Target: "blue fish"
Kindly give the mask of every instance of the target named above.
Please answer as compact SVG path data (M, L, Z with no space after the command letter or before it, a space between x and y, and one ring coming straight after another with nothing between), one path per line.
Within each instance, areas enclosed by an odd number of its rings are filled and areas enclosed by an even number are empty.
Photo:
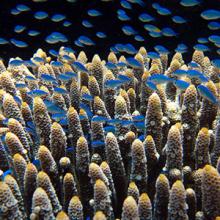
M49 54L55 57L59 56L58 55L58 52L55 50L51 49L50 51L49 49Z
M144 130L145 128L145 122L143 121L136 121L138 122L134 122L134 126L138 129L140 130Z
M183 76L187 75L187 71L186 70L178 69L179 70L175 70L172 74L172 75L179 76Z
M169 50L163 46L161 45L157 45L153 48L160 54L169 54Z
M29 30L28 33L28 35L33 37L36 36L37 36L41 33L39 31L33 30Z
M59 32L52 32L51 34L46 37L45 41L50 44L55 44L60 42L64 43L68 42L68 41L67 37L63 34Z
M59 122L60 125L63 126L67 126L68 125L68 121L67 118L62 118Z
M59 87L55 87L54 90L54 92L61 94L68 94L67 90L63 88Z
M141 68L144 66L139 62L139 61L132 57L130 57L126 59L126 61L128 64L130 66L134 68L138 68L136 69Z
M48 17L48 13L44 11L38 11L34 14L34 18L40 20L46 19Z
M208 38L200 37L202 38L199 38L197 39L198 43L203 44L208 43Z
M28 44L26 42L19 40L17 40L13 38L11 39L10 40L10 41L13 45L17 47L22 48L28 47Z
M121 126L124 127L131 126L133 123L133 121L129 120L121 120L120 123Z
M182 6L187 7L192 7L197 5L200 4L200 1L196 0L181 0L180 3Z
M117 65L119 68L123 68L127 66L125 62L118 62Z
M87 114L89 118L92 118L93 114L90 109L90 107L86 104L81 102L80 104L80 108L86 111Z
M32 162L38 170L39 170L41 166L40 161L39 159L34 159Z
M137 32L133 29L134 28L129 25L126 25L122 27L122 31L125 32L123 33L129 36L130 35L135 35Z
M52 82L57 81L55 80L57 79L52 76L48 74L41 74L41 78L45 81L48 82Z
M22 99L19 97L15 95L14 97L13 97L17 104L20 106L22 102Z
M124 82L121 80L115 79L111 79L113 80L108 80L105 82L105 86L109 88L112 88L113 89L121 86Z
M17 86L15 87L19 89L20 88L26 88L28 86L24 83L16 83L15 86Z
M210 9L204 11L200 14L203 19L208 20L215 20L220 18L220 10Z
M77 78L78 77L77 73L73 72L65 72L65 75L71 78Z
M166 83L172 81L172 79L165 75L161 74L155 74L151 76L147 79L150 81L156 84L161 84Z
M120 3L123 8L128 9L132 9L132 7L130 3L125 0L121 0Z
M113 125L120 124L120 119L109 119L107 122L108 124Z
M35 81L37 79L33 76L29 76L31 75L25 77L25 79L29 81Z
M106 38L106 34L102 32L97 32L96 35L98 38Z
M132 55L136 53L137 53L137 51L133 45L131 44L125 44L124 47L124 52L125 52Z
M146 118L142 115L137 115L132 117L133 119L133 121L144 121L145 119Z
M10 169L6 170L3 174L2 172L1 179L4 180L6 176L12 174L13 173L12 169Z
M183 80L177 79L179 80L175 80L174 83L174 84L178 89L182 90L186 90L190 85L191 84Z
M89 11L87 12L89 16L90 16L94 17L99 16L103 14L99 11L95 9L89 9L91 10L87 10Z
M88 73L88 69L81 63L77 61L76 60L73 64L72 62L72 66L79 71L82 72Z
M89 94L83 94L82 97L82 99L89 101L92 101L93 100L93 96Z
M9 43L9 41L5 39L0 37L0 45L4 45Z
M22 25L16 25L14 28L14 32L19 33L23 32L26 28L26 26Z
M126 14L118 14L117 16L119 20L124 21L129 21L131 18Z
M115 133L116 129L115 130L115 126L109 125L110 126L106 126L103 128L105 133L106 133L110 132Z
M196 46L195 44L193 48L196 50L206 52L204 51L209 51L210 50L208 46L201 44L196 44Z
M138 18L139 18L140 21L145 22L150 22L156 19L153 19L155 18L150 15L146 13L141 13L143 14L140 14Z
M12 9L11 10L11 14L14 15L18 15L22 12L20 11L15 8L14 8Z
M100 147L104 147L105 143L104 141L100 140L94 140L96 141L92 141L91 144L93 148Z
M147 80L145 83L147 87L154 91L158 90L157 89L156 85L154 85L156 84L152 82Z
M168 37L178 36L177 35L177 33L171 28L168 27L164 28L160 31L162 31L162 35Z
M32 10L29 8L31 7L29 7L26 5L22 4L18 4L16 7L17 10L21 12L24 12Z
M108 69L113 70L117 69L117 65L111 62L107 62L105 65Z
M68 21L64 21L63 24L64 27L70 27L72 24L72 22Z
M56 14L52 16L51 20L54 22L58 22L62 21L67 17L65 15L61 14Z
M131 79L130 77L125 75L119 74L118 77L118 79L127 83L127 82L131 81L132 77Z
M208 40L213 43L220 43L220 36L218 35L212 35L208 37Z
M64 74L60 74L57 76L57 80L58 79L62 81L69 81L72 77Z
M219 106L219 101L213 93L205 86L201 84L197 86L197 89L201 96L205 99L206 99L214 104L218 104Z
M93 116L92 121L95 122L102 122L103 123L107 121L109 119L103 116L99 116L95 115L97 116Z
M134 39L139 42L143 42L144 40L144 38L140 35L135 35Z
M157 9L157 13L161 15L168 16L166 15L171 15L171 11L167 8L163 7L160 7Z
M18 59L13 59L15 60L11 60L9 63L9 65L18 67L22 65L23 63L23 61Z
M152 59L159 59L160 57L158 53L156 52L149 52L147 53L147 57L148 57Z
M66 113L62 112L60 113L56 113L52 114L51 118L54 120L58 120L59 121L64 118L66 117Z
M94 41L89 38L89 37L82 35L78 38L79 42L80 42L85 45L90 46L91 46L95 45Z
M32 97L35 97L48 95L48 93L40 89L35 89L33 90L29 91L31 92L26 93Z
M208 28L211 30L219 30L220 28L220 22L214 21L208 23Z
M52 61L50 64L55 67L59 67L57 68L63 67L63 63L58 61Z
M173 16L172 18L173 22L177 23L178 24L182 24L187 22L186 19L182 18L184 17L178 16Z
M57 105L53 103L52 104L47 106L48 113L49 112L53 114L58 113L60 113L65 114L66 112L61 108Z
M220 59L215 59L211 61L212 65L216 67L218 69L220 69Z
M93 26L93 24L90 24L92 23L87 20L83 20L82 23L83 26L87 28L92 28Z

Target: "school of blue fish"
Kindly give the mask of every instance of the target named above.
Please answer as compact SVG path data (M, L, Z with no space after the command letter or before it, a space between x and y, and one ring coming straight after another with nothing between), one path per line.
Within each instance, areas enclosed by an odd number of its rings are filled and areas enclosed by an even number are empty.
M187 45L181 40L173 51L165 45L157 44L159 38L182 38L178 26L190 25L188 18L173 13L173 10L158 2L151 3L149 12L145 10L149 3L143 0L120 0L120 7L114 12L116 17L121 23L121 34L131 37L131 42L116 42L109 48L108 57L102 57L95 53L91 58L86 53L102 41L108 41L112 37L103 30L97 30L95 19L102 19L104 12L98 7L90 8L80 24L86 29L93 31L93 38L85 32L76 39L70 39L64 30L73 26L74 21L69 20L67 15L60 13L49 14L43 7L47 0L33 0L32 3L42 5L42 11L33 11L29 4L17 4L9 13L13 16L19 16L23 13L32 13L34 19L42 23L46 20L57 23L58 28L45 37L44 41L52 47L37 49L29 59L23 58L22 53L16 54L6 62L3 56L0 62L0 219L5 220L90 220L216 220L220 219L220 60L219 56L220 36L220 10L209 8L200 12L202 21L207 23L208 36L199 36L194 45ZM33 29L23 24L16 24L13 28L14 33L13 38L7 38L1 35L0 45L9 45L21 49L31 47L31 42L34 38L42 35L42 31ZM139 27L128 22L134 19L131 12L135 8L141 8L137 20L147 32L145 36L140 35ZM177 3L184 8L201 7L203 0L181 0ZM158 27L157 20L167 16L174 25ZM149 39L155 42L154 50L149 50L146 43ZM65 4L74 7L78 0L66 0ZM113 0L99 0L103 4L114 4ZM24 41L22 36L29 36L30 41ZM62 45L59 49L52 48L55 44ZM153 16L152 10L156 11L157 16ZM186 61L186 53L190 60ZM138 48L136 43L143 45Z

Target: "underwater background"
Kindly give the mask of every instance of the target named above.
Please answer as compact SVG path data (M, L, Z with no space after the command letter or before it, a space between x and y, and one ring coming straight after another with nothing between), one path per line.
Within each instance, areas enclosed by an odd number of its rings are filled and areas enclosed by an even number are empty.
M0 186L0 220L107 220L220 220L220 30L220 1L215 0L44 0L1 0L0 23Z

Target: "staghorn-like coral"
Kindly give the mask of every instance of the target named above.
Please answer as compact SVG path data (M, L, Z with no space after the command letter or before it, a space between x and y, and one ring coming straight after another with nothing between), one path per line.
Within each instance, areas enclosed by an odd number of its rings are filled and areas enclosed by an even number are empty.
M131 152L132 156L132 160L130 180L135 182L137 184L138 188L141 193L147 191L147 182L148 178L147 165L147 161L146 159L144 147L142 142L138 139L136 139L132 144L132 150Z
M206 165L203 169L202 182L202 209L206 218L209 219L213 219L219 215L220 213L220 175L215 168L210 165Z
M142 193L139 198L138 203L138 211L140 220L144 219L149 220L153 219L152 218L152 205L147 193Z
M39 136L41 145L50 146L50 142L51 124L51 119L49 115L46 107L43 101L40 97L36 97L35 99L34 97L33 108L33 114L34 120L36 125L37 133Z
M0 181L0 200L1 218L3 220L19 220L24 219L22 216L22 214L19 209L19 205L17 200L13 194L9 186L4 182Z
M122 212L122 218L120 219L125 220L139 220L138 207L136 202L132 196L129 196L124 200Z
M162 139L162 119L163 115L161 106L161 102L159 96L155 93L153 93L149 98L146 115L145 118L145 136L150 135L152 136L155 142L156 148L159 154L160 154L162 149L161 145Z
M188 220L187 209L186 198L186 194L185 189L183 183L179 180L177 180L172 186L169 198L168 211L168 219L171 220Z
M85 219L83 217L83 207L81 202L78 196L73 196L70 201L68 208L68 214L70 218L70 220L81 220Z

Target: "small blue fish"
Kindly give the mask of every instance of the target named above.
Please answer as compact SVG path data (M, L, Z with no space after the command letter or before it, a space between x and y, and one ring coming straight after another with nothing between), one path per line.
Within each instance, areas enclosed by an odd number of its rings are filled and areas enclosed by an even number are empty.
M59 56L58 55L58 52L55 50L51 49L50 51L49 49L49 54L55 57Z
M33 37L36 36L37 36L41 33L39 31L33 30L29 30L28 33L28 35Z
M43 11L39 11L34 14L34 18L40 20L46 19L48 17L48 13Z
M155 59L159 59L160 57L158 53L154 52L148 52L147 55L148 58Z
M108 124L113 125L120 124L120 119L109 119L107 122Z
M86 111L87 114L89 118L92 118L93 117L93 113L91 111L90 107L86 104L81 102L80 104L80 108Z
M219 44L220 42L220 36L218 35L212 35L208 37L208 39L210 42Z
M66 150L67 152L68 153L73 153L75 151L75 147L71 146L69 146L69 148L68 146Z
M91 10L87 10L89 11L87 12L89 16L96 17L101 15L103 14L99 11L95 9L89 9Z
M106 34L102 32L97 32L96 35L97 37L102 38L106 38Z
M39 170L41 166L40 161L39 159L34 159L32 162L38 170Z
M193 48L196 50L206 52L204 51L209 51L210 50L208 46L201 44L196 44Z
M61 14L56 14L52 16L51 20L54 22L58 22L62 21L67 17L65 15Z
M199 44L203 44L208 43L208 39L203 37L199 38L197 40Z
M51 103L51 104L47 106L48 113L49 112L53 114L58 113L66 114L66 112L61 108L57 105L53 103Z
M142 115L137 115L132 117L133 119L133 121L144 121L145 119L146 118Z
M118 62L117 65L119 68L123 68L127 66L125 62Z
M94 41L89 38L89 37L82 35L78 38L79 42L80 42L85 45L90 46L91 46L95 45Z
M71 78L77 78L78 77L77 73L73 72L65 72L65 75Z
M95 140L94 142L93 140L91 144L93 148L100 147L104 147L105 146L105 142L101 140Z
M105 86L109 88L112 88L113 89L121 86L124 82L121 80L115 79L111 79L113 80L108 80L105 82Z
M162 31L162 35L168 37L178 36L177 35L177 33L171 28L168 27L164 28L160 31Z
M134 122L134 126L138 129L140 130L144 130L145 128L145 122L143 121L139 122L138 120L138 122Z
M163 7L160 7L157 9L157 13L161 15L168 16L166 15L171 15L171 11L167 8Z
M133 45L131 44L125 44L124 47L124 52L125 52L132 55L136 53L137 53L137 51Z
M132 7L130 3L125 0L121 0L120 3L123 8L128 9L132 9Z
M143 42L144 40L144 38L143 37L139 35L135 35L134 39L139 42Z
M145 24L144 27L144 29L150 32L154 32L159 33L161 31L157 26L150 24Z
M154 91L158 90L157 89L156 85L152 82L150 81L146 81L145 83L147 87Z
M54 120L59 121L64 118L66 117L66 113L62 112L60 113L56 113L52 114L51 118Z
M55 80L57 79L52 76L48 74L41 74L41 78L45 81L48 82L52 82L57 81Z
M160 54L169 54L169 50L163 46L161 45L157 45L153 48Z
M172 18L173 22L177 23L178 24L183 24L187 22L183 17L179 16L173 16Z
M95 122L100 122L104 123L104 122L108 121L108 118L107 118L103 116L99 116L95 115L97 116L93 116L92 121Z
M14 99L19 106L22 104L22 99L19 97L15 95L16 96L13 96Z
M141 13L143 14L140 14L138 18L139 18L140 21L145 22L150 22L154 20L154 19L155 18L150 15L146 13Z
M186 90L190 85L191 84L183 80L177 79L179 80L175 80L174 83L174 84L178 89L182 90Z
M22 12L20 11L15 8L14 8L12 9L11 10L11 14L14 15L18 15Z
M200 84L200 85L197 86L197 89L201 96L205 99L206 99L214 104L218 104L219 106L219 101L213 93L205 86Z
M133 123L133 121L129 120L121 120L120 123L121 126L124 127L131 126Z
M161 74L155 74L151 76L147 79L150 81L151 81L156 84L161 84L166 83L172 81L172 79L165 75Z
M38 63L44 64L43 63L46 61L41 57L35 56L37 57L33 57L32 60Z
M29 76L31 75L25 77L25 79L29 81L33 81L38 80L33 76Z
M106 133L110 132L115 133L116 129L115 130L115 126L109 125L110 126L106 126L103 128L105 133Z
M87 28L92 28L93 26L93 24L90 24L92 23L87 20L83 20L82 23L83 26Z
M18 4L16 7L16 8L18 11L23 12L30 11L31 10L30 7L27 6L23 4Z
M220 59L215 59L211 61L212 65L216 67L218 69L220 69Z
M128 82L132 80L133 79L128 76L120 74L118 74L118 79L127 83Z
M54 90L55 93L63 94L67 94L68 93L66 89L59 87L55 87Z
M139 61L132 57L130 57L126 59L126 61L128 64L130 66L137 69L144 67L143 66Z
M17 40L13 38L11 39L10 40L10 41L13 45L17 47L22 48L28 47L28 44L26 42L19 40Z
M63 126L67 126L68 125L68 121L67 118L62 118L59 122L60 125Z
M143 142L145 139L145 135L142 135L138 137L139 140Z
M129 36L131 35L135 35L137 32L133 29L134 28L128 25L126 25L122 27L122 31L125 32L123 33Z
M82 97L82 99L89 101L92 101L93 100L93 96L89 94L83 94Z
M2 174L0 178L3 180L4 180L6 176L12 174L12 172L13 174L12 169L9 169L7 170L3 173Z
M55 44L60 42L64 43L68 42L68 41L67 37L63 34L59 32L52 32L51 34L46 37L45 41L50 44Z
M219 30L220 28L220 22L214 21L210 22L209 21L208 28L211 30Z
M9 65L18 67L22 65L23 63L23 61L18 59L13 59L15 60L11 60L9 63Z
M9 43L9 41L5 39L0 37L0 45L4 45Z
M124 21L129 21L131 18L126 14L118 14L117 16L119 20Z
M17 89L22 88L26 88L28 86L24 83L15 83L16 88L19 88Z
M161 32L150 31L149 34L150 36L154 38L158 38L162 36Z
M220 18L220 10L210 9L204 11L200 14L203 19L208 20L215 20Z
M26 26L22 25L16 25L14 28L14 32L19 33L23 32L26 28Z
M187 71L186 70L178 69L179 70L175 70L172 74L175 76L183 76L187 75Z
M48 93L40 89L35 89L33 90L32 90L29 92L27 94L32 97L35 97L48 95Z
M70 27L72 24L72 22L68 21L64 21L63 24L64 27Z
M77 61L76 60L73 64L72 62L72 66L79 71L82 72L88 73L88 69L81 63Z
M116 70L117 69L117 65L111 62L107 62L105 65L108 69L112 70Z
M182 6L187 7L192 7L197 5L200 4L200 1L196 0L181 0L180 3Z
M58 67L58 68L63 67L63 63L58 61L53 61L49 64L51 64L51 66Z
M58 79L65 82L66 81L72 80L71 79L72 77L64 74L60 74L57 76L57 80Z

